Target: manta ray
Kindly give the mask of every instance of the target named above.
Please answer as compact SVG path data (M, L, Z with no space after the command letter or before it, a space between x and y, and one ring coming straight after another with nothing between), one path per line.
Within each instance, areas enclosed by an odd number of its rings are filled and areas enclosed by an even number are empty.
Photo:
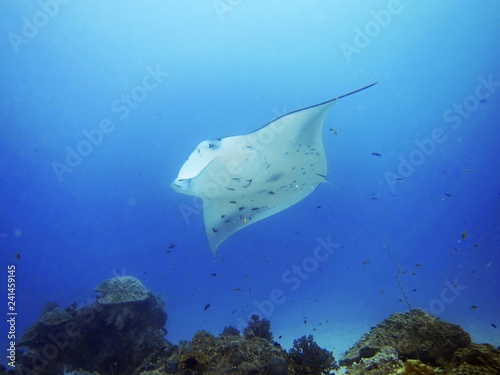
M181 193L196 196L202 200L206 234L214 256L220 244L230 236L244 227L275 214L299 202L313 192L319 185L327 180L328 171L327 162L322 140L322 130L324 119L334 102L373 86L378 82L372 84L330 100L285 114L248 134L202 141L192 152L184 163L172 185L173 189Z

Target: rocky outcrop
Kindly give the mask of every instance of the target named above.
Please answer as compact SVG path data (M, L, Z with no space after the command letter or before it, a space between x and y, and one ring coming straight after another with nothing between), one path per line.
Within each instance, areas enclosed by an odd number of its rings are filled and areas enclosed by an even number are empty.
M472 343L466 348L459 348L453 355L447 374L452 375L456 374L481 375L496 375L500 374L500 351L491 345L487 344L476 344Z
M140 281L131 277L119 277L105 281L97 289L105 295L88 306L78 307L74 304L64 310L54 306L51 311L45 311L36 323L27 329L18 343L18 347L26 347L30 350L21 357L19 373L30 373L34 370L41 374L62 374L65 368L67 371L80 369L90 372L97 372L102 375L119 373L123 374L132 373L137 366L153 352L169 351L173 346L163 339L166 333L164 327L167 319L163 301L146 290Z
M377 354L385 346L393 347L397 351L399 358L404 361L408 359L419 359L425 364L433 366L445 366L450 363L454 352L458 349L467 347L471 342L470 337L460 326L445 322L416 308L410 317L410 313L396 313L374 327L357 342L352 348L348 350L339 362L343 366L350 366L364 358L370 358Z

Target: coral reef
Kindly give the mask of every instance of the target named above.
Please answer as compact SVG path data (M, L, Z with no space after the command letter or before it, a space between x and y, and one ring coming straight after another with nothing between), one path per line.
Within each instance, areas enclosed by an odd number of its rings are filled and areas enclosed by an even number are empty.
M419 358L424 364L435 366L446 366L451 360L453 354L457 349L467 347L471 342L470 336L459 326L442 321L418 309L414 309L413 314L413 326L411 325L409 313L396 313L374 327L357 342L352 348L348 350L339 362L343 366L349 366L363 358L371 358L385 346L396 348L400 360L415 359ZM415 350L418 349L418 355Z
M332 369L337 368L335 360L330 352L320 348L313 342L311 335L304 344L302 339L296 340L297 344L295 348L296 352L293 357L279 345L264 338L253 335L223 335L215 336L205 331L198 331L190 342L183 341L172 355L167 358L157 358L156 362L150 364L150 368L146 371L138 372L133 375L186 374L218 374L229 373L239 375L253 374L282 375L290 374L302 375L309 374L313 375L330 374Z
M404 368L400 369L395 373L398 375L434 375L436 374L435 370L431 367L422 363L421 361L412 359L408 359L404 364Z
M122 276L106 280L94 289L103 295L98 298L100 304L121 304L131 302L143 301L149 297L149 293L140 280L129 276Z
M500 374L500 351L491 345L487 344L475 344L473 343L466 348L459 349L454 353L447 374L465 374L476 375L474 374L489 375Z
M263 338L270 341L274 338L270 330L271 325L269 321L265 319L259 320L259 315L252 315L247 327L246 327L244 331L244 335L249 337L253 336Z
M100 284L95 290L102 294L89 306L78 307L74 304L62 310L53 301L44 307L38 321L26 330L18 345L30 349L19 357L18 373L47 375L80 374L105 375L216 374L220 373L245 374L259 373L271 375L300 374L328 374L336 365L333 355L316 344L311 337L298 339L289 354L277 343L272 341L271 323L253 314L242 336L236 328L229 326L219 335L215 336L205 331L198 331L190 342L182 341L176 347L164 339L166 332L163 328L167 319L163 302L148 291L139 280L131 277L116 277Z
M30 374L32 368L40 374L62 374L64 370L71 371L80 369L89 372L96 372L102 375L131 373L141 362L153 352L169 350L172 346L163 339L166 333L164 327L167 317L162 300L148 292L144 295L145 288L139 280L129 277L120 277L105 281L97 289L107 293L91 305L78 308L74 304L64 310L56 307L44 313L36 323L27 329L17 345L31 349L20 358L20 370Z
M64 310L60 309L56 307L53 310L46 312L42 315L41 315L39 320L42 325L49 326L55 326L66 322L70 320L71 319L71 315L67 312Z
M102 296L88 306L78 307L74 304L62 310L54 301L44 306L38 321L26 330L18 345L30 350L16 354L18 367L15 374L61 375L113 375L220 374L313 375L330 374L339 369L332 353L319 347L312 336L304 336L294 341L293 347L287 352L273 339L270 322L253 314L242 336L239 330L231 326L225 327L220 335L213 335L206 331L198 331L191 341L180 341L177 347L165 340L164 326L167 319L163 301L145 288L139 280L129 277L119 277L102 282L96 289ZM343 357L340 364L348 366L347 373L351 375L423 375L440 374L444 375L471 374L500 374L500 351L491 345L471 343L469 335L458 326L444 322L419 310L413 310L413 326L408 314L394 314L370 330ZM14 374L1 366L0 374ZM419 359L410 358L418 354Z
M294 341L293 347L289 352L289 356L294 363L302 368L302 374L330 374L330 371L340 368L337 365L332 353L324 349L320 348L314 340L312 335L306 337L304 336Z
M281 375L287 374L288 362L287 353L279 345L275 345L263 338L254 336L219 335L215 336L205 331L198 331L190 342L182 341L175 352L168 357L158 358L156 362L150 364L148 371L137 372L141 375L166 374L217 374L222 373L241 374L262 373L272 375Z
M227 326L229 327L224 327L223 331L221 334L221 336L238 336L240 335L240 331L237 329L231 326Z
M357 363L355 362L349 370L349 375L377 375L394 374L395 371L403 367L403 362L398 359L398 354L395 348L387 346L382 348L377 354L370 358L363 358Z

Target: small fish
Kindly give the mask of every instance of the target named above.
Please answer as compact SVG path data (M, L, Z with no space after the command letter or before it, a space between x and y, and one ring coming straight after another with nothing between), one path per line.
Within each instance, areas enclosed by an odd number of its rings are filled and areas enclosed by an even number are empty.
M216 275L216 273L211 273L211 276L215 277Z
M478 243L474 244L474 247L477 247L478 245Z
M270 194L274 195L275 193L273 191L269 191L268 194Z
M396 178L397 181L404 181L404 178L398 177L400 178Z
M282 339L282 335L281 336L280 334L279 339Z
M313 331L317 331L316 327L315 329L314 327Z
M210 306L210 304L208 304L204 307L204 311L206 311Z
M464 231L461 236L462 239L466 239L467 233L467 231Z
M484 103L487 102L487 98L486 97L482 97L484 98L480 99L480 103Z
M452 197L452 195L448 193L443 194L447 196L449 197Z
M223 218L227 215L222 214L224 215L221 215L221 218Z
M255 211L261 209L259 207L255 207L255 208L250 209L253 211Z
M20 260L20 255L21 254L17 253L13 256L17 259Z
M423 265L421 264L416 264L417 267L421 267Z
M470 173L473 171L469 169L462 169L462 172L466 173Z
M493 328L497 328L497 326L496 325L492 323L491 325Z
M487 267L489 267L493 265L494 263L493 262L489 262L487 265Z
M237 204L237 202L233 200L232 201L228 201L230 202L228 203Z
M212 228L212 231L215 233L217 233L217 230L214 228Z
M374 200L378 200L378 198L376 197L372 197L369 199Z
M242 292L243 290L239 288L234 288L233 290L235 291Z
M384 209L381 211L384 213L386 213L386 210Z
M369 264L371 263L368 261L366 261L361 263L364 265Z
M412 291L413 292L415 292L419 289L414 288Z
M175 248L176 245L174 244L170 244L168 248L171 249Z
M381 289L380 294L385 294L385 292L386 291L382 290Z
M331 131L334 135L338 135L337 131L335 129L331 128L328 130Z
M478 307L474 305L473 306L472 304L471 309L477 309Z
M245 209L245 207L239 207L239 211L241 211Z
M318 209L322 208L322 206L317 206L316 209Z
M376 152L374 153L370 153L372 154L370 155L377 156L381 157L382 155L382 154Z

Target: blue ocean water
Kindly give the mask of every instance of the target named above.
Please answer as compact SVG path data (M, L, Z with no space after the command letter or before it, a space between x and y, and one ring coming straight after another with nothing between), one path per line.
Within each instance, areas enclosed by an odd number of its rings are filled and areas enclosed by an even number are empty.
M7 267L15 264L15 338L36 321L46 301L57 301L61 306L90 304L95 298L94 288L103 280L119 275L135 276L166 301L168 341L176 343L203 328L217 335L227 325L242 328L254 311L271 321L274 337L287 349L299 336L313 334L319 345L333 351L337 358L373 325L395 312L409 310L396 275L411 305L462 326L476 342L500 345L500 253L500 160L498 153L500 106L500 76L499 5L497 1L439 3L428 1L315 1L301 2L218 0L201 2L152 1L148 2L41 0L3 3L1 16L0 125L0 247L2 286L1 348L9 347ZM193 148L203 140L248 133L285 113L328 100L375 82L376 86L336 102L325 121L323 139L329 166L328 181L298 204L233 234L213 256L206 240L202 211L191 196L176 193L170 185ZM322 243L338 244L324 260L314 258L315 248ZM4 348L0 360L7 363Z

